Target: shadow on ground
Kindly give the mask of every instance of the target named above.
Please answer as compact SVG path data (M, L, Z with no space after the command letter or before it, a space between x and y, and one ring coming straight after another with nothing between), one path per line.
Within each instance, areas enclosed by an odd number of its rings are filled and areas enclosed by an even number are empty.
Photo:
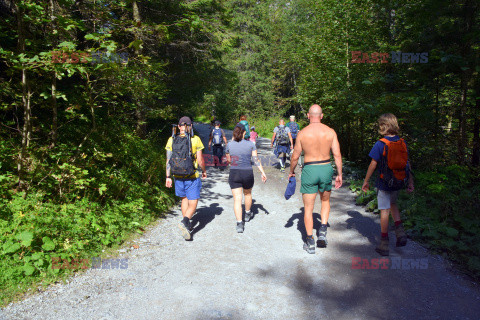
M374 235L379 232L378 228L378 224L371 218L363 216L360 212L351 210L346 213L351 217L346 220L347 225L346 229L354 229L358 231L361 235L368 239L369 243L376 245L377 243Z
M192 236L201 230L207 225L214 220L216 216L221 214L223 212L223 208L220 207L218 203L213 203L208 207L204 207L197 209L197 213L193 216L191 221L192 223L193 229L191 233Z
M300 213L296 213L291 216L285 225L285 228L289 228L293 226L295 220L299 220L297 222L297 229L300 233L302 241L304 241L305 240L307 235L305 230L304 217L304 208L301 208L301 212ZM318 213L313 212L313 228L315 231L316 236L321 226L321 217L319 213ZM327 223L327 227L331 227L329 223Z

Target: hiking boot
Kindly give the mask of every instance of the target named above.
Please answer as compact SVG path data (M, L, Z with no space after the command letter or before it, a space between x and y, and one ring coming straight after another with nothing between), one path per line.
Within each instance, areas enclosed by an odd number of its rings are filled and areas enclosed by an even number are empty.
M285 167L281 167L280 170L281 172L285 172Z
M326 238L327 232L327 228L323 228L321 227L318 232L317 246L321 248L326 248L328 242Z
M243 233L244 229L244 222L237 222L236 229L237 233Z
M245 222L249 222L253 216L253 212L251 211L247 212L245 214Z
M189 231L190 225L190 223L186 223L183 219L178 225L179 228L181 232L184 239L186 240L190 240L191 238L190 229Z
M396 247L401 247L406 245L407 241L407 237L406 235L402 224L395 226L396 242Z
M388 256L389 254L389 239L387 238L381 238L380 243L376 248L375 251L379 253L380 255L384 256Z
M307 238L303 246L303 249L307 251L307 253L312 254L316 253L315 252L315 241L312 236L312 238L307 237Z

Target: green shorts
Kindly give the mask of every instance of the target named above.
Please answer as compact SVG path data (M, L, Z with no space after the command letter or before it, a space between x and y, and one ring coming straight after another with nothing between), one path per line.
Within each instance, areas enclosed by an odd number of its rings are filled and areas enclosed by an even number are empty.
M333 168L331 164L326 164L324 165L308 165L304 166L301 176L301 188L299 192L307 194L314 194L318 192L331 191L332 187Z

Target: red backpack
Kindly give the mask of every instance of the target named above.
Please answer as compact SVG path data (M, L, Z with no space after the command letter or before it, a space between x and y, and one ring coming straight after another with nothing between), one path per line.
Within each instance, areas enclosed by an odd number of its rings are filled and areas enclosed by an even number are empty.
M408 153L406 144L404 140L400 139L396 141L391 141L385 138L379 139L385 144L380 165L380 178L383 179L388 187L393 190L398 190L403 188L406 186L408 179Z

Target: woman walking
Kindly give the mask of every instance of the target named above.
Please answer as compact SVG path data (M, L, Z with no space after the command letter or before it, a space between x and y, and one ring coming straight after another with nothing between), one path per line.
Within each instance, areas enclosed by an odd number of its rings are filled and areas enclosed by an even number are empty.
M228 143L226 149L226 154L227 160L230 165L229 184L232 191L234 202L234 211L237 222L236 231L241 234L244 230L244 222L242 218L242 192L245 198L245 222L249 221L253 215L251 211L252 201L252 188L254 184L254 177L252 165L252 156L256 165L262 174L262 181L266 182L267 178L260 161L257 156L257 151L254 143L245 139L246 130L244 125L240 123L233 129L233 140Z

